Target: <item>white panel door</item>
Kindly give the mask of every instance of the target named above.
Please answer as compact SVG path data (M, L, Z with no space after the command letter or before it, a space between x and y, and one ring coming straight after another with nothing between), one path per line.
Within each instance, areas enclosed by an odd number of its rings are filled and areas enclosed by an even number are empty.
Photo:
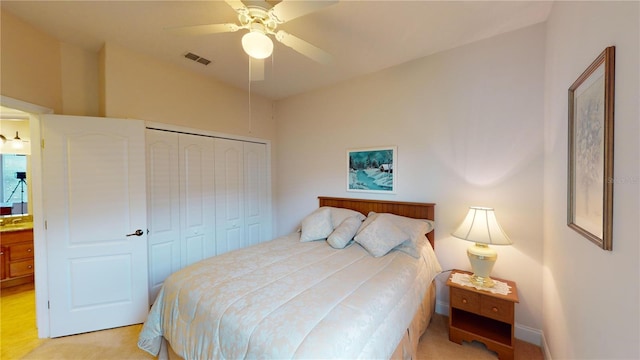
M215 139L215 178L216 210L216 253L220 254L247 246L244 240L244 185L243 174L244 170L243 161L243 142L224 139Z
M50 336L55 337L122 326L143 322L148 312L147 258L144 124L140 121L113 119L45 115L43 119L43 136L45 144L43 151L43 186L48 262L50 317Z
M171 132L154 130L146 130L147 185L148 221L149 230L148 237L149 285L149 303L153 303L166 277L181 268L180 249L180 196L179 173L179 134Z
M268 191L266 151L266 145L258 143L245 142L243 147L244 151L244 181L245 217L245 237L247 246L254 245L267 240L271 239L269 199Z
M214 177L214 140L208 137L184 134L180 134L179 138L180 160L180 194L181 204L180 208L181 220L181 255L183 267L216 254L215 243L215 200Z

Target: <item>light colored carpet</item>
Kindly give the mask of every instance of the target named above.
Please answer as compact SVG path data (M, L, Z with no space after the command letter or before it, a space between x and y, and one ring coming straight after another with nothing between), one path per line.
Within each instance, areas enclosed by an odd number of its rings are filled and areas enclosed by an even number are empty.
M454 359L458 360L468 359L472 360L497 359L497 354L487 349L483 344L476 342L468 343L464 341L462 345L449 341L448 334L448 317L443 316L435 313L425 334L421 337L417 354L419 359Z
M154 357L143 351L137 348L137 340L142 324L124 327L52 339L45 339L45 341L21 359L38 360L50 359L69 360L118 359L129 359L133 360L142 359L154 359Z
M141 325L131 326L60 338L46 340L22 359L58 359L62 360L91 359L154 359L149 354L137 348L136 344L137 338ZM426 333L422 337L419 347L418 354L418 359L454 359L458 360L467 359L479 360L486 359L497 359L496 354L486 349L483 344L475 342L459 345L449 341L447 328L448 318L444 316L436 314ZM539 348L520 341L516 346L516 358L534 360L543 358Z
M34 309L32 288L20 294L19 298L5 290L2 295L2 355L2 360L24 359L33 360L49 359L62 360L120 359L124 360L153 359L151 355L137 348L137 340L142 324L53 339L36 339L34 312L24 310L25 301L31 301L27 306ZM475 342L459 344L448 341L448 317L434 313L432 321L420 342L418 352L418 359L453 359L457 360L470 359L497 359L496 354L486 349L483 344ZM516 341L515 354L516 359L542 360L543 356L539 347L520 341ZM29 313L30 319L25 321L24 313ZM17 328L22 323L21 328Z

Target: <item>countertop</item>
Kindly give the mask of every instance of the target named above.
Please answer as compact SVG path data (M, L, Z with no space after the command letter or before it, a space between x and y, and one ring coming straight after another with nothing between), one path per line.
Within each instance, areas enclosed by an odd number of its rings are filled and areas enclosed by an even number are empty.
M8 224L0 226L0 232L12 232L26 230L33 229L33 222L19 222L21 223L12 224Z

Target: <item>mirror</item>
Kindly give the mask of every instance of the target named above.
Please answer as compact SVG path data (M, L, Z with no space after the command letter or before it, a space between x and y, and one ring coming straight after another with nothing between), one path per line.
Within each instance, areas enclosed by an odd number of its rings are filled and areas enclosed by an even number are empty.
M28 213L29 190L27 181L28 159L28 155L10 154L0 154L0 178L1 182L0 193L0 216L5 216L24 215Z

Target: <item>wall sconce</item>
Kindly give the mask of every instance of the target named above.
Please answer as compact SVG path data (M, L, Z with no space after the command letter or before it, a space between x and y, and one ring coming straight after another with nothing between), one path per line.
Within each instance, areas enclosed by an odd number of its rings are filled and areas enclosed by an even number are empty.
M24 146L22 139L20 139L18 132L17 130L16 133L16 134L12 142L12 147L15 149L22 149Z
M11 143L11 147L16 150L20 150L24 148L24 141L19 137L19 133L17 130L14 138L10 141ZM0 148L4 147L9 141L4 135L0 134Z

